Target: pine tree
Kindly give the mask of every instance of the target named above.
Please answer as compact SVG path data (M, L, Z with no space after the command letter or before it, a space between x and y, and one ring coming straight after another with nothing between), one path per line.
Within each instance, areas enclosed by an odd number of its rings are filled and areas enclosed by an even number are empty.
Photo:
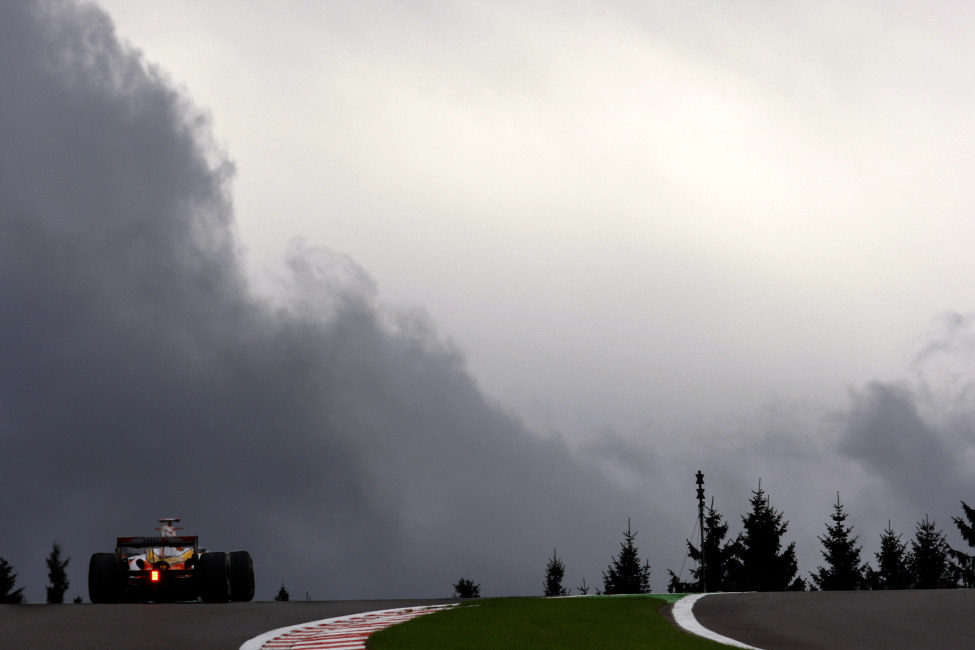
M704 550L706 577L706 587L708 591L728 591L732 590L730 573L734 564L738 549L736 541L723 543L728 531L728 524L723 521L723 517L714 509L712 500L712 506L706 510L705 521ZM668 588L669 593L686 593L699 591L701 584L701 551L687 538L688 556L697 566L691 573L692 581L683 582L672 570L667 570L670 577Z
M919 589L953 588L957 586L958 572L950 559L950 550L943 532L937 529L934 522L925 515L924 520L917 523L915 538L911 543L912 550L908 564L911 572L913 587Z
M46 588L47 594L47 603L54 604L59 604L64 602L64 595L70 584L65 570L70 561L70 556L62 561L60 545L55 542L52 546L52 551L46 561L48 569L48 577L51 584Z
M865 581L870 589L909 589L913 583L909 567L910 555L907 549L907 544L901 540L901 536L893 531L890 521L888 521L888 526L881 535L881 544L880 551L875 554L878 570L867 567L865 574Z
M634 544L637 533L631 531L630 521L628 518L628 530L623 534L624 538L619 556L613 558L611 563L603 573L604 593L608 595L615 594L635 594L650 593L650 578L651 568L648 560L641 566L638 554L638 550Z
M544 594L547 597L562 596L568 595L566 589L562 586L562 582L565 572L565 567L563 561L557 557L556 549L553 549L553 558L548 561L546 568L546 576L543 584L544 588Z
M278 592L273 599L276 601L290 601L290 596L282 581L280 588Z
M728 524L723 522L723 517L714 509L712 500L712 506L707 509L705 517L704 554L706 577L706 587L708 591L726 591L731 589L729 572L738 549L736 541L723 543L728 531ZM692 544L689 540L685 540L687 544L689 557L697 564L697 568L691 570L696 588L700 589L701 579L701 551Z
M851 536L852 526L848 527L844 524L848 516L841 504L837 492L837 502L833 507L832 526L827 526L827 534L818 538L823 546L822 554L827 566L820 566L811 576L817 588L824 591L833 590L852 590L861 588L863 584L863 568L860 557L861 547L856 544L858 536Z
M745 591L773 591L786 590L791 585L800 586L794 580L798 569L794 541L782 550L782 537L787 532L788 522L782 522L783 515L772 508L769 498L759 485L758 490L753 492L749 502L753 510L746 516L742 516L743 530L736 541L736 555L729 572L735 589Z
M4 558L0 557L0 604L21 604L25 602L23 594L23 588L13 589L16 582L17 574L12 572L12 567Z
M576 588L580 593L582 595L588 595L590 588L590 586L586 584L585 578L583 578L582 584Z
M950 553L958 565L962 585L969 588L975 586L975 556L952 548ZM965 502L961 501L965 519L954 515L952 519L965 542L971 547L975 547L975 509L968 506Z
M667 569L669 577L667 589L668 593L693 593L699 590L700 586L700 582L686 582L681 580L679 576L669 569Z
M473 580L465 578L461 578L454 586L455 597L462 598L480 598L480 593L479 591L480 585L473 582Z

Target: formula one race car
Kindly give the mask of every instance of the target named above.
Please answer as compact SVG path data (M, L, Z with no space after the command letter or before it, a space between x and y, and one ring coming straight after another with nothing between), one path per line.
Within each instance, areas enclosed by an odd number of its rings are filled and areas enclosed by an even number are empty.
M115 553L95 553L91 558L89 566L89 596L92 603L183 601L192 601L201 598L205 602L249 601L253 599L255 587L252 559L248 551L212 552L199 548L197 536L176 535L175 522L179 522L178 518L160 518L160 536L146 537L118 537Z

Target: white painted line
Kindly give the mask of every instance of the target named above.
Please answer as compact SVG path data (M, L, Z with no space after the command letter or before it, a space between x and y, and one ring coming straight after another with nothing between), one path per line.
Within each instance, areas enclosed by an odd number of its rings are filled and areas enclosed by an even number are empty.
M337 617L301 623L295 625L278 628L264 633L245 642L240 646L239 650L259 650L274 639L304 628L309 628L307 632L318 634L323 630L310 629L345 623L351 624L358 622L358 628L363 629L362 617L374 617L382 614L386 620L386 624L381 627L406 620L395 616L407 612L417 612L430 613L443 608L452 607L455 603L437 605L422 605L386 610L358 613ZM353 647L362 647L361 643Z
M725 595L723 594L695 594L684 597L675 603L672 610L672 615L679 626L691 633L726 645L754 650L761 650L754 647L724 636L710 630L701 625L693 615L693 606L700 599L706 596Z

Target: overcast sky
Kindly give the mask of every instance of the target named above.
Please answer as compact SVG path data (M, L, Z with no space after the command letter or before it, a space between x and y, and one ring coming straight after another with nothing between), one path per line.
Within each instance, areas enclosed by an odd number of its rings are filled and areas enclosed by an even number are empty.
M658 429L718 428L724 416L751 411L774 398L841 404L848 386L903 374L923 332L941 311L965 309L973 287L966 260L973 237L971 137L973 27L964 4L842 3L452 3L167 2L119 0L105 3L122 34L214 116L214 132L236 165L235 212L250 268L273 271L292 237L350 254L375 278L384 301L422 307L462 351L484 390L538 429L582 436L604 427L641 436Z
M82 591L87 555L161 516L184 515L193 527L234 545L251 507L257 508L259 598L282 581L318 596L440 595L463 573L481 582L487 594L533 592L552 546L566 549L570 580L596 583L631 514L663 588L666 568L678 569L693 519L693 471L702 468L733 530L759 475L792 525L804 571L819 561L817 535L840 489L869 551L888 518L906 534L926 512L946 528L959 499L975 500L971 368L975 173L975 15L962 3L519 3L221 2L102 0L98 9L54 2L3 7L3 64L12 89L2 92L3 392L0 396L4 502L0 554L16 562L33 601L42 598L42 556L55 535L74 557L74 587ZM100 458L107 466L98 485L33 486L45 453L64 456L53 467ZM292 539L317 539L333 553L383 554L389 566L354 571L332 559L306 571ZM173 495L132 468L162 454ZM209 452L227 480L216 487L200 477ZM117 514L92 506L93 498L120 503ZM167 436L188 453L174 461Z

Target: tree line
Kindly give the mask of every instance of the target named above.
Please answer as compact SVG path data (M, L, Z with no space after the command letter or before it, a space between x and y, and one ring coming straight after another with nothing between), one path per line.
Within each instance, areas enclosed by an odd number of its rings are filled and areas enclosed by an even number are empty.
M789 524L760 485L749 500L750 511L741 517L743 530L733 539L728 539L729 526L713 504L705 510L703 541L700 547L685 539L689 557L696 566L690 571L692 580L686 582L669 569L668 592L729 591L920 589L975 587L975 554L950 547L943 531L927 515L916 524L913 540L905 541L890 525L880 534L880 550L874 554L874 565L862 559L862 547L838 495L824 534L819 537L823 562L806 579L798 575L795 542L783 543ZM651 567L648 560L641 561L635 541L637 536L628 519L620 549L602 573L603 588L597 594L638 594L651 592ZM62 559L60 545L55 542L47 559L49 584L46 589L47 603L62 603L70 585L66 572L71 557ZM544 596L568 596L573 590L563 585L566 566L555 550L547 562L542 586ZM17 574L4 558L0 556L0 604L24 604L23 588L16 588ZM961 500L962 515L951 518L970 550L975 548L975 509ZM480 585L465 577L453 585L455 597L479 598ZM584 579L576 589L579 594L588 594L591 588ZM283 584L274 600L290 599Z
M62 559L61 555L62 551L60 545L55 542L52 546L52 551L46 559L49 583L46 589L46 603L63 603L65 594L70 584L66 572L66 568L70 561L70 557ZM13 572L13 568L4 558L0 556L0 604L22 604L26 602L22 587L15 589L17 574ZM75 603L82 603L81 596L74 598Z
M707 591L844 590L880 589L931 589L975 586L974 555L949 545L945 533L926 515L916 525L913 539L906 541L889 525L880 534L880 550L874 554L874 564L864 560L859 538L847 522L849 516L837 493L837 500L824 533L818 537L822 562L806 579L798 575L795 541L783 546L783 538L789 528L781 512L774 509L768 495L759 486L750 499L751 511L742 517L743 530L734 540L727 540L728 526L713 506L706 510L703 550L687 540L688 556L698 565L691 572L693 581L683 582L671 570L668 590L674 592L699 591L701 587L701 560L703 556ZM975 510L961 500L962 515L951 519L970 548L975 546Z
M774 509L769 494L759 485L749 500L750 512L741 516L742 530L734 539L728 539L729 525L714 507L705 508L703 544L698 546L686 539L688 556L694 564L690 581L685 582L670 569L667 590L673 593L708 591L768 591L922 589L975 587L975 513L975 509L961 500L962 514L951 518L969 548L965 550L950 547L944 532L926 515L916 525L913 538L906 541L889 525L880 534L880 550L874 554L874 562L864 561L859 539L847 521L849 516L837 492L837 500L824 533L818 537L821 547L822 563L806 577L799 575L795 541L785 542L789 524L782 511ZM650 593L650 561L641 563L629 522L619 551L603 574L603 589L596 594ZM542 587L544 596L563 596L573 592L562 585L565 572L565 564L553 550L553 557L548 560ZM590 589L584 580L577 593L586 595Z

